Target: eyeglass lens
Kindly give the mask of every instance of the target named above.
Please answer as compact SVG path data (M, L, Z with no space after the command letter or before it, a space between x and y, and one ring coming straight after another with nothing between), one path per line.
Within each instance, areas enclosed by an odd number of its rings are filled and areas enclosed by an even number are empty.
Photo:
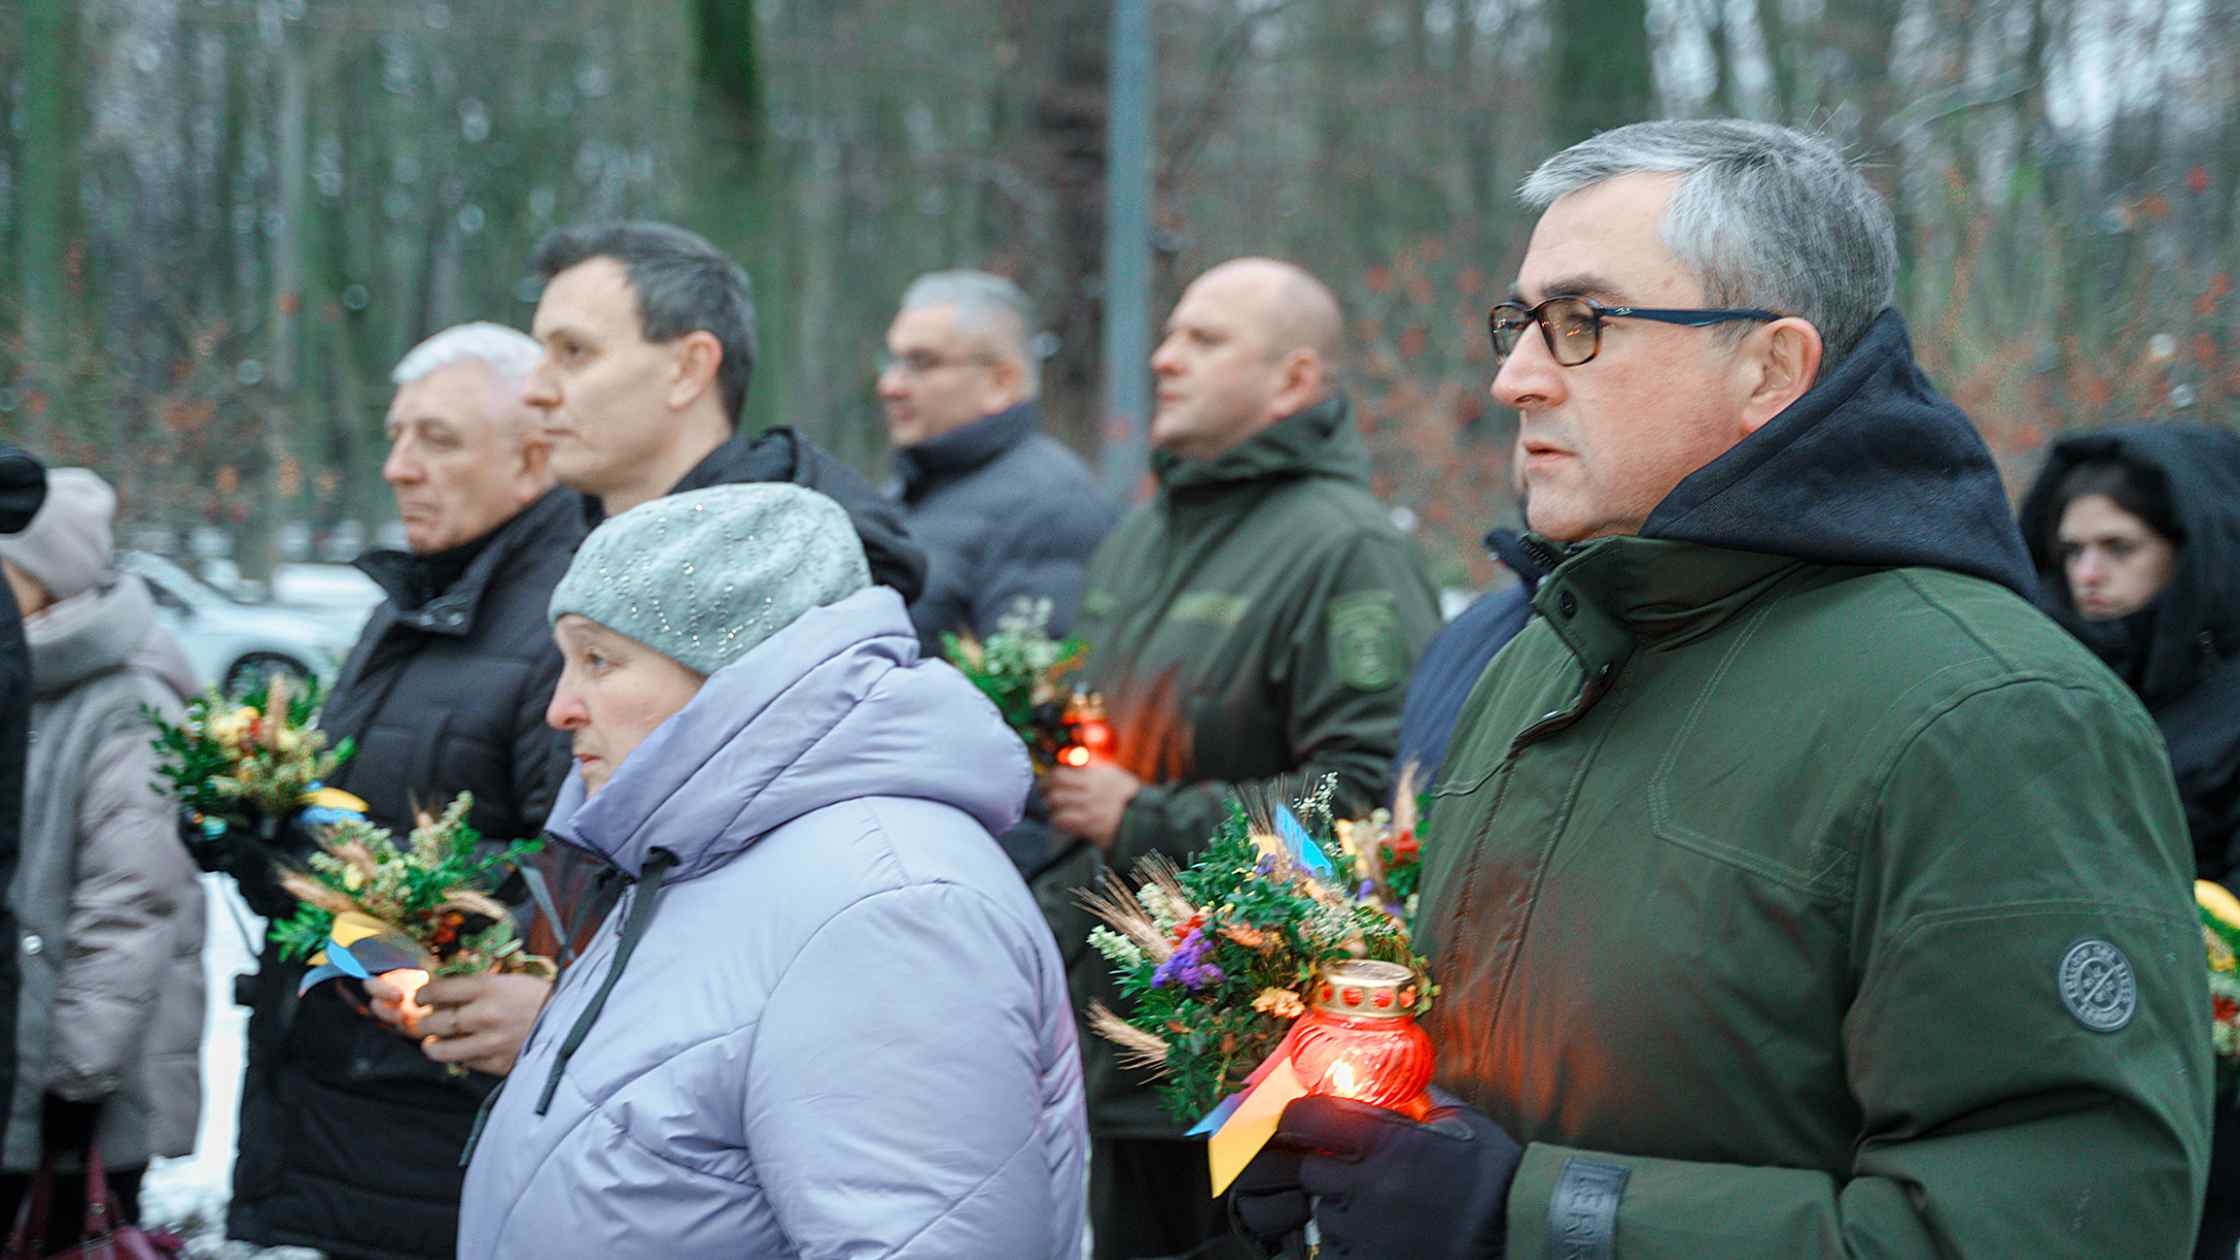
M1488 320L1497 359L1506 359L1525 330L1537 320L1553 357L1560 366L1577 366L1592 360L1598 347L1600 321L1592 305L1581 297L1553 297L1533 309L1506 302L1494 308Z

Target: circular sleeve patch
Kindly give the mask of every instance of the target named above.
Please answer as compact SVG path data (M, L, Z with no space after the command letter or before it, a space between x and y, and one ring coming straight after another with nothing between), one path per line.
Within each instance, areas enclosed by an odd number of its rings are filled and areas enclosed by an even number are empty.
M2128 959L2115 945L2100 939L2086 939L2073 944L2063 957L2058 970L2058 986L2061 999L2074 1018L2087 1029L2098 1032L2114 1032L2129 1024L2137 1008L2136 976Z

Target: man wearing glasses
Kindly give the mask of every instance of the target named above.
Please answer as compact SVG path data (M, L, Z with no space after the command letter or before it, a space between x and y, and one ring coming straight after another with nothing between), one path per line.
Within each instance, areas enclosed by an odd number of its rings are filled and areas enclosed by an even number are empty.
M1769 124L1655 122L1606 132L1549 160L1524 187L1542 213L1509 301L1493 312L1497 399L1521 412L1532 545L1550 562L1533 621L1479 682L1461 718L1433 803L1418 934L1441 989L1427 1023L1438 1054L1438 1106L1423 1125L1334 1099L1301 1100L1236 1193L1246 1231L1273 1238L1317 1220L1324 1255L1417 1257L2178 1256L2190 1250L2206 1166L2211 1071L2187 832L2156 730L2122 685L2029 605L2029 565L1990 456L1965 418L1923 379L1892 303L1895 247L1889 211L1830 144Z
M994 633L1004 618L1040 610L1051 635L1062 635L1078 605L1087 559L1118 517L1115 507L1077 454L1040 431L1039 372L1030 304L1016 283L990 273L958 270L922 275L906 289L881 357L878 391L894 450L895 483L891 488L912 537L928 554L927 586L910 611L927 653L940 654L944 632Z

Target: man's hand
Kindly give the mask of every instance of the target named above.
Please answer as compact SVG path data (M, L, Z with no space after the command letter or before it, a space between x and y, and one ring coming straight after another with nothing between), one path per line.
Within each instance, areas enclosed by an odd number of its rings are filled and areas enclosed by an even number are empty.
M1107 851L1111 849L1127 806L1143 785L1139 779L1117 766L1097 761L1083 767L1054 766L1043 783L1043 796L1048 805L1052 824L1066 833L1078 836Z
M552 989L552 980L517 973L434 979L421 988L417 998L429 1011L417 1020L417 1031L423 1035L423 1053L433 1062L453 1064L497 1076L508 1073Z
M1230 1194L1236 1223L1246 1233L1271 1245L1303 1228L1311 1216L1321 1227L1321 1260L1361 1260L1368 1257L1406 1256L1416 1260L1493 1260L1504 1254L1508 1192L1522 1159L1522 1148L1488 1117L1435 1090L1434 1109L1420 1125L1392 1111L1348 1100L1315 1096L1290 1103L1270 1144L1239 1177Z

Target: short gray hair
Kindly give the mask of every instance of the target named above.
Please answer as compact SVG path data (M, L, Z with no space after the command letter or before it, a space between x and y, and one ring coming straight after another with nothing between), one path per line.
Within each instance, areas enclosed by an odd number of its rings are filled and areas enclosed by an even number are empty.
M1519 194L1530 207L1543 210L1565 195L1636 172L1682 176L1661 228L1664 243L1702 282L1709 305L1760 307L1803 318L1819 329L1824 343L1823 374L1856 347L1879 314L1895 302L1896 232L1890 208L1832 142L1791 128L1738 119L1648 121L1603 132L1548 159L1527 178Z
M945 270L921 275L906 288L898 310L943 306L956 308L958 328L991 336L1016 356L1025 374L1025 385L1029 396L1039 395L1039 360L1034 343L1036 330L1032 301L1016 283L1005 277L977 270Z
M392 383L402 387L460 362L477 361L484 363L503 386L517 386L527 381L539 362L543 350L530 336L513 328L489 322L474 322L446 328L418 344L401 359L391 374Z

